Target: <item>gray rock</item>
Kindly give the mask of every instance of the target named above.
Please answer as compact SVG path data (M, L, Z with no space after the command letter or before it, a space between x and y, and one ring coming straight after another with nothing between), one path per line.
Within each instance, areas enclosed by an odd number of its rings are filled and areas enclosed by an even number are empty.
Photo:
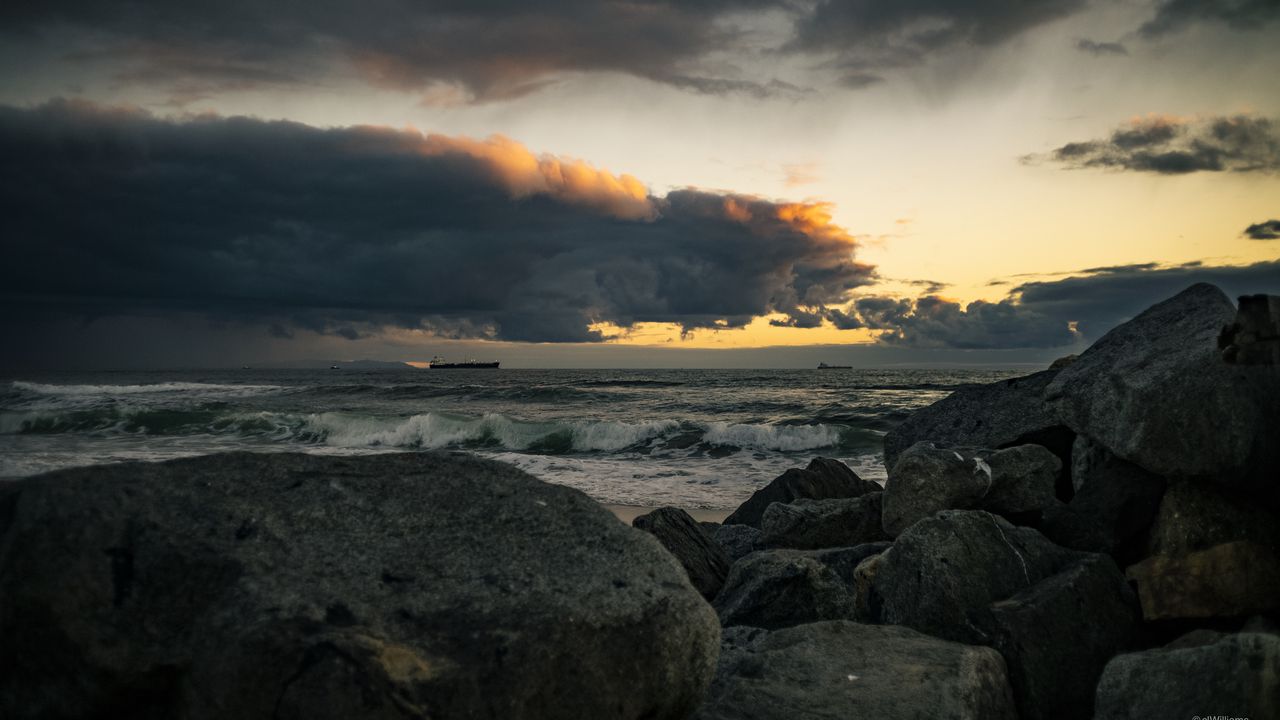
M758 550L764 549L761 540L763 534L760 529L749 525L733 524L723 524L713 532L713 539L723 547L731 564L747 555Z
M918 719L1015 719L1004 663L996 651L939 640L902 627L863 625L845 621L815 623L771 632L758 630L726 631L719 669L706 701L695 717L702 720L812 720L837 718Z
M751 554L735 563L714 605L724 626L743 625L760 628L773 629L832 619L853 619L855 610L855 601L852 572L860 560L883 550L883 545L873 544L859 548L813 551L791 550L767 550Z
M1077 493L1081 490L1088 477L1094 474L1099 466L1107 462L1115 456L1103 446L1084 435L1077 435L1072 445L1070 471L1073 491Z
M1127 568L1125 575L1136 584L1144 618L1148 621L1199 618L1233 618L1261 612L1280 610L1280 554L1275 547L1248 541L1235 541L1180 555L1156 555Z
M1056 502L1055 484L1063 465L1058 457L1041 445L1027 444L996 451L985 459L991 471L992 483L991 488L981 500L980 507L990 512L1006 515L1015 515L1042 510Z
M708 600L713 599L723 585L731 563L725 551L702 526L682 509L665 507L633 519L632 526L653 535L684 567L693 586Z
M507 465L466 457L422 453L351 457L234 453L155 464L135 463L61 471L19 482L7 492L0 516L0 639L0 715L9 718L84 717L347 717L683 718L697 706L716 665L719 629L711 609L689 584L682 567L650 536L631 530L579 491L543 483Z
M1045 509L1038 527L1053 542L1072 549L1111 554L1123 567L1146 556L1146 538L1165 491L1165 480L1117 457L1105 450L1094 451L1080 489L1067 505L1055 504Z
M1229 542L1246 540L1270 546L1280 546L1280 516L1246 497L1223 487L1190 481L1184 481L1170 486L1164 494L1149 533L1149 551L1151 555L1182 555Z
M1105 555L1089 555L1064 570L1004 600L997 601L975 616L975 623L987 637L985 644L996 648L1005 659L1020 717L1027 720L1087 718L1092 716L1095 687L1107 661L1130 646L1139 622L1136 599L1112 560Z
M1096 720L1146 720L1150 718L1184 718L1222 716L1256 718L1280 718L1280 636L1257 633L1242 633L1222 637L1209 645L1200 641L1190 645L1121 655L1108 663L1096 689Z
M1228 484L1269 484L1280 459L1280 443L1262 428L1280 427L1280 365L1233 365L1223 362L1217 348L1218 333L1235 317L1235 309L1219 288L1199 283L1110 331L1055 377L1045 389L1045 397L1066 426L1097 441L1122 458L1164 478L1209 478Z
M779 548L812 549L851 546L890 539L882 528L881 513L881 499L884 492L874 492L855 498L844 498L817 500L800 499L788 504L778 503L771 504L764 514L761 525L763 543L766 547Z
M1033 529L1016 527L999 517L983 511L944 511L907 529L884 554L875 573L873 589L880 606L880 622L904 625L932 635L961 642L983 643L988 635L974 624L974 614L985 612L990 604L1007 598L1061 571L1082 554L1056 546Z
M895 537L917 522L941 510L975 508L992 487L992 470L982 458L963 454L957 450L937 448L933 443L920 442L903 452L889 472L883 499L883 529L891 537Z
M1219 339L1223 357L1228 363L1250 365L1280 365L1280 295L1261 295L1240 296L1238 309L1234 322L1224 330Z
M928 441L944 447L961 446L1000 448L1029 443L1043 444L1065 462L1069 461L1073 435L1043 403L1044 390L1060 370L1055 369L989 384L962 387L944 399L914 413L898 426L888 432L884 439L885 466L892 467L902 452L918 442Z
M850 498L883 490L877 483L859 478L854 472L836 461L823 458L815 458L806 469L792 468L757 491L744 503L725 519L724 524L742 524L759 527L764 513L770 504L777 502L788 503L798 499ZM837 466L844 467L843 472Z

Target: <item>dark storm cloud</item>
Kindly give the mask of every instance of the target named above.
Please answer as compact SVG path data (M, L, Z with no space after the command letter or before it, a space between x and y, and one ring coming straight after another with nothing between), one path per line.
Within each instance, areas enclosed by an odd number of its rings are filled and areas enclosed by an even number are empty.
M333 62L349 64L378 86L417 92L441 82L457 85L476 100L516 97L539 87L556 74L577 71L618 71L707 92L747 92L758 95L785 90L770 83L708 78L686 72L686 66L709 53L738 46L740 32L721 21L727 13L765 8L780 4L777 0L554 0L534 3L512 0L369 0L365 2L321 0L305 3L281 3L244 0L169 2L162 0L31 2L18 1L0 8L0 26L12 34L45 35L49 42L74 42L67 52L98 60L116 59L126 66L121 78L171 85L188 94L255 84L286 84L298 78L312 81Z
M1244 235L1253 240L1269 240L1280 239L1280 220L1274 219L1249 225L1244 231Z
M867 70L911 65L922 61L931 53L961 45L993 46L1038 25L1073 14L1086 6L1086 0L1024 0L1020 2L1005 0L821 0L813 11L797 20L795 37L789 45L789 49L810 52L834 52L844 58L847 67Z
M1148 38L1158 38L1182 30L1196 23L1219 23L1238 30L1257 29L1269 22L1280 18L1280 3L1275 0L1165 0L1158 5L1155 16L1138 30L1141 35Z
M1105 139L1068 143L1051 152L1046 159L1069 168L1103 168L1174 175L1198 172L1259 172L1272 173L1280 170L1280 124L1270 118L1248 115L1236 115L1197 120L1162 117L1152 117L1135 120L1118 129ZM1024 157L1025 162L1034 163L1044 161L1045 156Z
M604 338L594 323L675 322L687 329L738 326L775 311L802 323L874 278L873 268L853 261L854 242L821 205L779 202L686 189L653 198L636 179L600 171L583 162L536 155L504 137L481 141L370 127L319 129L295 123L203 116L168 122L141 112L59 101L33 110L0 108L0 229L6 261L0 271L0 294L9 309L34 308L88 317L196 312L228 322L251 322L281 338L298 329L356 338L387 327L422 328L443 336L536 341L596 341Z
M1126 56L1129 54L1127 49L1123 44L1116 42L1099 42L1088 39L1081 39L1077 41L1076 48L1083 52L1097 56L1111 55L1116 56Z
M1009 297L998 302L975 301L966 306L931 294L916 299L865 297L857 299L847 311L855 324L878 331L880 343L917 348L994 349L1062 347L1080 341L1090 342L1146 308L1197 282L1212 282L1231 296L1263 292L1280 294L1280 261L1268 261L1246 266L1206 266L1196 262L1167 268L1153 263L1094 268L1062 279L1024 283L1011 290Z

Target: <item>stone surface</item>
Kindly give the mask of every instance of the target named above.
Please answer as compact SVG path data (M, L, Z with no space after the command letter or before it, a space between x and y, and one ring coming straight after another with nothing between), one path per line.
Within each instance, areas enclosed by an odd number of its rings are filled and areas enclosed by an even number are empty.
M1065 462L1070 458L1072 435L1043 403L1043 392L1059 370L1047 370L1027 376L987 384L961 387L947 397L910 415L903 423L888 432L884 439L885 465L892 468L901 452L918 442L927 441L942 446L965 446L1000 448L1032 442L1045 445Z
M724 520L724 524L742 524L759 527L764 513L770 504L777 502L788 503L798 499L852 498L883 489L876 483L859 478L854 472L836 461L823 458L815 458L806 469L792 468L757 491L745 502ZM837 465L845 469L840 470Z
M1004 600L997 601L975 616L975 623L987 637L984 643L1000 651L1006 662L1020 717L1025 720L1088 718L1092 716L1095 687L1107 661L1130 646L1139 622L1136 599L1112 559L1103 555L1088 555L1060 572Z
M865 625L835 620L769 632L743 629L726 631L719 668L705 704L695 716L700 720L823 720L839 718L914 719L920 718L985 720L1014 719L1015 715L1003 660L994 650L944 641L902 627Z
M1097 688L1096 719L1101 720L1147 720L1151 718L1208 718L1214 715L1255 719L1280 717L1280 636L1258 633L1241 633L1221 637L1207 644L1203 639L1166 648L1121 655L1108 662Z
M992 486L980 502L980 508L1003 515L1013 515L1037 511L1056 503L1055 484L1062 468L1062 461L1042 445L1027 444L996 451L985 459L991 470Z
M903 452L889 471L885 488L882 513L884 530L891 537L895 537L917 522L941 510L975 508L993 485L991 467L979 457L967 456L956 450L939 448L929 442L919 442Z
M1280 515L1252 501L1247 497L1218 486L1190 481L1184 481L1170 486L1163 496L1149 532L1149 552L1153 555L1179 555L1206 549L1223 543L1246 540L1274 547L1280 545Z
M935 636L961 642L982 643L987 635L974 624L974 615L983 612L994 602L1006 599L1065 568L1081 554L1054 545L1033 529L1016 527L987 511L943 511L910 527L884 554L874 575L873 590L880 607L879 622L904 625Z
M1128 568L1125 573L1137 586L1144 619L1148 621L1193 618L1229 618L1280 609L1280 556L1274 547L1248 541L1226 543L1183 555L1160 555L1151 557Z
M1273 491L1275 469L1280 466L1280 444L1265 428L1280 427L1280 365L1232 365L1223 361L1217 348L1218 333L1235 318L1235 307L1218 288L1199 283L1111 330L1054 377L1045 390L1045 397L1065 425L1105 446L1116 455L1165 478L1206 478L1229 484L1267 485Z
M632 522L633 527L651 534L676 558L685 569L692 584L705 598L712 600L722 587L731 563L723 547L713 539L710 533L684 511L677 508L665 507L635 518Z
M817 500L800 499L788 504L778 503L771 504L762 517L762 542L766 547L779 548L812 549L852 546L889 539L882 527L881 508L882 492L874 492L855 498L844 498Z
M0 716L8 718L109 717L308 717L683 718L696 707L714 670L720 632L711 609L690 585L680 565L651 537L627 527L576 489L545 484L509 466L464 456L395 454L355 457L235 453L154 464L133 463L57 472L12 484L0 504Z
M1225 329L1218 340L1224 360L1233 364L1256 365L1280 365L1280 295L1251 295L1240 297L1238 310L1234 322Z
M773 629L824 620L853 618L855 601L852 573L861 559L883 550L884 545L870 544L856 548L815 551L787 550L767 550L751 554L735 563L723 588L714 605L724 626L743 625L760 628Z
M1165 480L1117 457L1104 449L1094 448L1079 490L1068 504L1055 504L1045 509L1038 528L1055 543L1073 549L1111 554L1124 566L1147 556L1146 541L1147 533L1158 510L1166 485Z
M764 548L761 543L762 531L758 528L747 525L735 524L723 524L713 532L713 537L723 548L731 564L751 553Z

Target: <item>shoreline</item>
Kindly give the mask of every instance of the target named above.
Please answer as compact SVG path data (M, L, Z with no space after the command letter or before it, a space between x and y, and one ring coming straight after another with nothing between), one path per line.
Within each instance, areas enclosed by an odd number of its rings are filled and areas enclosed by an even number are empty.
M630 526L636 517L652 512L660 508L654 507L599 503L614 514L622 522ZM711 522L720 523L735 510L731 508L723 509L691 508L680 508L697 522Z

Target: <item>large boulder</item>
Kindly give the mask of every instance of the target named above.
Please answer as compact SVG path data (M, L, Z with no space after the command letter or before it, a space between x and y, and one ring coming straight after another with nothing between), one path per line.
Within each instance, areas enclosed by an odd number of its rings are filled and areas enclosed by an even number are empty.
M759 527L765 511L773 503L788 503L801 499L851 498L882 490L877 483L863 479L837 461L816 457L806 469L792 468L757 491L745 502L724 520L724 524L742 524Z
M813 720L833 718L874 718L888 720L928 718L943 720L1015 719L1004 662L996 651L936 639L902 627L861 625L843 620L810 624L771 632L746 628L726 630L718 672L704 704L695 717L699 720Z
M1165 648L1120 655L1107 664L1096 690L1096 720L1146 720L1150 718L1208 718L1214 716L1248 718L1280 718L1280 636L1260 633L1243 633L1223 636L1198 631L1200 638L1189 642L1183 639Z
M747 525L737 524L723 524L714 530L713 535L714 540L723 548L731 564L751 553L764 548L761 539L763 533L759 528Z
M1007 664L1015 698L1022 720L1085 718L1092 717L1095 687L1107 661L1130 646L1139 624L1136 599L1113 561L1105 555L1090 555L1008 599L992 603L985 612L976 615L974 624L986 635L985 643L1000 651Z
M1280 610L1280 554L1275 547L1245 540L1220 544L1207 549L1178 555L1155 555L1128 568L1125 574L1136 584L1144 618L1148 621L1199 618L1233 618L1261 612Z
M986 642L987 634L974 625L974 618L995 602L1005 599L1059 572L1082 554L1053 545L1035 530L1014 526L999 517L983 511L944 511L916 524L900 535L879 561L873 585L879 608L878 622L904 625L941 638L973 643Z
M1227 488L1193 481L1185 481L1171 485L1163 496L1149 532L1149 550L1151 555L1180 555L1209 548L1223 543L1246 540L1273 547L1280 546L1280 515Z
M396 454L356 457L232 453L156 464L134 463L62 471L18 482L5 490L0 513L0 716L8 718L113 717L454 718L683 718L696 707L715 668L720 630L712 610L689 584L684 569L651 537L627 527L579 491L541 482L510 466L463 456Z
M853 573L860 561L885 549L884 544L868 544L856 547L813 551L789 550L767 550L751 554L734 564L721 592L713 602L723 626L745 625L758 628L773 629L832 619L853 619L855 611Z
M1064 463L1069 461L1073 435L1043 403L1043 391L1058 373L1058 368L982 385L973 385L960 388L947 397L911 414L905 421L887 433L884 439L885 466L892 467L902 452L918 442L927 441L943 446L970 446L996 449L1029 443L1041 444L1055 453Z
M1280 445L1273 436L1280 413L1280 365L1234 365L1224 362L1217 348L1218 333L1235 318L1235 307L1219 289L1209 284L1197 284L1110 331L1054 377L1045 389L1045 397L1067 427L1098 442L1117 455L1161 477L1211 479L1230 484L1266 485L1274 492L1274 476L1280 460Z
M707 599L713 599L723 585L731 563L723 547L715 541L711 534L682 509L665 507L637 517L632 522L633 527L651 534L676 558L685 569L693 586Z
M1111 554L1123 566L1147 556L1147 533L1160 506L1166 487L1165 480L1117 457L1108 451L1091 446L1089 463L1075 466L1074 477L1081 479L1081 487L1069 503L1052 505L1044 510L1038 527L1049 539L1062 546L1078 550Z
M992 487L981 500L980 508L1006 516L1017 516L1040 511L1056 502L1055 485L1062 469L1062 461L1042 445L1024 444L996 451L985 459L991 471Z
M957 450L938 448L933 443L919 442L904 451L890 470L885 488L883 506L883 529L891 537L895 537L911 526L941 510L975 508L992 487L992 474L990 466L980 457L963 454Z
M800 499L788 504L778 503L771 504L762 518L762 542L766 547L777 548L813 549L852 546L890 539L882 528L881 507L882 492L874 492L855 498L844 498L817 500Z

